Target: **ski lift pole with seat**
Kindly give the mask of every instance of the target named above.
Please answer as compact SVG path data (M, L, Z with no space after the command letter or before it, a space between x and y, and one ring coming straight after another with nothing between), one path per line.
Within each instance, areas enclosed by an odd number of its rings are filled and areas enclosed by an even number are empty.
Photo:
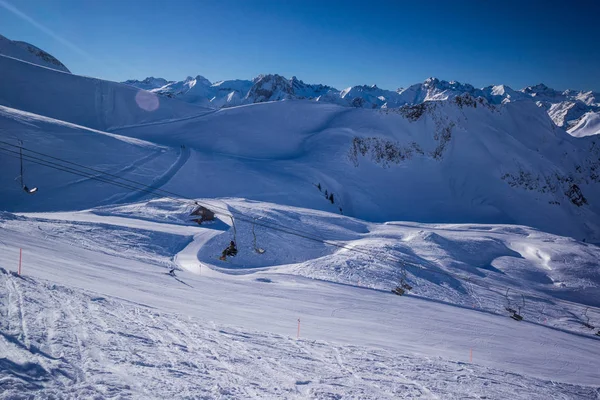
M24 177L23 158L22 149L23 143L20 139L19 142L18 140L19 144L20 164L20 183L22 188L26 193L31 194L38 192L38 188L36 187L29 189L24 183Z
M522 304L521 306L517 306L518 310L512 313L511 318L517 321L521 321L523 320L523 316L521 314L522 307L523 309L525 305L524 295L522 293Z
M223 250L222 254L219 258L220 260L225 261L227 256L236 256L238 251L237 250L237 233L234 219L232 215L230 215L231 220L234 234L233 232L233 239L228 247L224 250Z
M266 250L262 248L257 247L257 240L255 232L255 223L257 219L258 218L253 218L252 228L253 240L253 244L255 252L259 254L264 254Z
M595 327L589 323L590 319L587 313L589 309L589 307L587 307L583 315L586 319L586 322L582 324L584 325L584 326L590 329L594 329Z

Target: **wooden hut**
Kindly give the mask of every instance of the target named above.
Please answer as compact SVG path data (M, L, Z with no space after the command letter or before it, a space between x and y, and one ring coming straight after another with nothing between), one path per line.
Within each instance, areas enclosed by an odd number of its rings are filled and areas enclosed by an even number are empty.
M203 206L198 205L192 212L190 216L196 217L192 219L192 221L197 222L199 225L207 221L214 221L215 219L215 213Z

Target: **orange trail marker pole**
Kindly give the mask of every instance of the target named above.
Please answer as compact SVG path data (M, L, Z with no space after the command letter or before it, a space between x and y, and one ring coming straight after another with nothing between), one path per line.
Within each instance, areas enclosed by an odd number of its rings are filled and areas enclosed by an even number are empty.
M297 339L299 339L300 331L300 319L298 319L298 323L297 334Z
M22 256L22 249L20 249L19 261L18 270L18 275L21 275Z
M472 363L472 347L470 350L470 363Z

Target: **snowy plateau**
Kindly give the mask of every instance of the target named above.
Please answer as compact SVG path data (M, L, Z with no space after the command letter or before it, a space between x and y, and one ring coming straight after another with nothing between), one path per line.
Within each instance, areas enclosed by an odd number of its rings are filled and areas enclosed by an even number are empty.
M342 90L275 75L213 83L200 76L177 82L156 78L118 83L73 74L57 59L33 45L0 38L0 399L600 399L600 118L597 92L556 91L540 84L517 91L503 85L482 88L434 79L396 91L363 85ZM215 213L215 220L198 225L190 215L200 204ZM219 259L231 240L237 242L237 255ZM391 292L399 285L403 296Z

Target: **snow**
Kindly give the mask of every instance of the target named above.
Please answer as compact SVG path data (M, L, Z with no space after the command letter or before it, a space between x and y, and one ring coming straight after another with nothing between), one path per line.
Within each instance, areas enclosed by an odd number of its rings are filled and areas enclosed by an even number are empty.
M466 94L476 97L482 97L490 104L501 104L519 101L533 101L546 110L551 118L558 126L566 129L575 137L585 136L570 128L578 124L580 117L587 112L599 112L600 105L597 101L598 93L570 90L560 92L543 84L527 87L519 91L514 90L506 85L493 85L478 89L469 84L442 80L433 77L404 89L393 91L379 88L375 85L362 85L350 87L340 91L332 87L320 84L307 84L294 76L289 80L278 74L260 75L252 80L235 80L221 81L214 84L202 76L190 77L178 82L168 82L161 78L148 77L144 81L130 80L124 83L171 98L175 97L187 102L217 109L247 104L294 99L307 99L349 107L372 109L390 109L432 101L447 101Z
M48 53L28 43L19 41L13 41L1 35L0 36L0 54L35 64L41 66L69 73L70 71L57 59Z
M600 112L588 112L581 117L577 122L569 131L570 134L577 137L591 136L600 134Z
M137 80L128 80L122 83L136 87L140 89L147 90L157 89L165 86L174 82L170 82L163 78L148 77L141 81Z
M417 295L399 298L385 290L394 280L377 276L393 266L354 271L359 281L348 285L334 266L361 259L362 255L326 246L308 255L309 244L302 238L288 236L277 247L260 232L259 237L268 252L261 256L249 250L251 234L238 223L240 255L227 264L216 260L216 252L232 233L221 228L181 225L185 210L171 201L161 200L122 207L82 213L25 214L16 218L3 214L0 247L6 256L2 268L14 270L18 247L23 247L25 278L2 271L0 278L5 295L0 297L3 322L2 352L9 362L4 366L7 397L24 389L46 396L62 391L76 397L96 395L105 398L116 392L142 398L205 393L209 396L323 396L327 394L385 398L459 398L470 392L494 398L542 398L556 394L587 397L597 395L598 372L596 365L599 354L593 338L578 322L565 322L563 317L578 311L555 300L546 302L542 315L535 308L543 304L528 296L524 322L511 321L503 311L502 294L477 285L475 291L461 294L465 301L478 304L459 307L447 303L448 289L441 281L423 297L421 281L410 274ZM427 249L419 231L458 238L473 245L482 231L510 242L527 240L558 252L552 259L567 256L560 249L585 257L586 245L578 248L561 238L545 234L529 239L536 231L505 226L445 226L369 224L340 216L327 220L322 213L268 204L228 201L229 208L246 208L298 230L320 225L319 234L348 242L348 234L362 232L359 246L377 256L377 248L369 248L365 240L381 246L380 239L408 238L412 250L432 258L441 250ZM313 259L313 268L321 266L319 253L329 258L318 279L303 271L309 260L299 263L285 261L284 255ZM165 274L170 267L192 263L202 267L178 270L175 278ZM535 290L536 277L519 282L520 290ZM575 258L564 267L567 276L577 279ZM457 254L454 242L441 243L444 252ZM261 269L247 264L268 256ZM155 221L143 221L136 216L143 211ZM303 219L283 219L283 215L301 214ZM527 269L535 271L539 262L532 260ZM267 266L274 259L287 264ZM489 279L500 279L498 274L488 272ZM507 266L507 255L496 254ZM295 339L300 318L300 340ZM589 313L595 323L600 314Z
M268 74L251 81L209 82L201 76L187 79L180 98L188 93L211 107L241 105L213 110L157 94L160 77L144 80L152 92L125 85L77 76L2 56L0 62L6 84L0 92L0 171L0 235L0 398L440 398L600 398L599 346L600 306L600 248L589 242L600 242L598 148L593 137L573 137L554 124L543 107L505 86L477 89L465 84L429 79L420 86L390 93L373 85L351 88L353 108L332 88ZM23 192L19 180L18 140L23 140L25 182L40 188L34 196ZM199 203L216 212L217 221L197 225L189 214ZM238 255L223 261L218 256L231 240L237 241ZM413 288L403 297L390 292L402 278ZM35 160L65 169L76 168L84 177L38 165ZM410 96L426 103L397 108ZM506 307L517 309L524 321L511 320ZM22 275L16 273L22 253Z
M145 110L136 100L136 95L141 92L153 96L149 92L141 91L132 86L59 72L0 55L0 68L3 78L3 86L0 92L0 105L49 117L99 130L105 130L111 127L129 125L136 123L148 122L179 118L206 113L207 109L164 97L156 98L159 108L152 110Z

